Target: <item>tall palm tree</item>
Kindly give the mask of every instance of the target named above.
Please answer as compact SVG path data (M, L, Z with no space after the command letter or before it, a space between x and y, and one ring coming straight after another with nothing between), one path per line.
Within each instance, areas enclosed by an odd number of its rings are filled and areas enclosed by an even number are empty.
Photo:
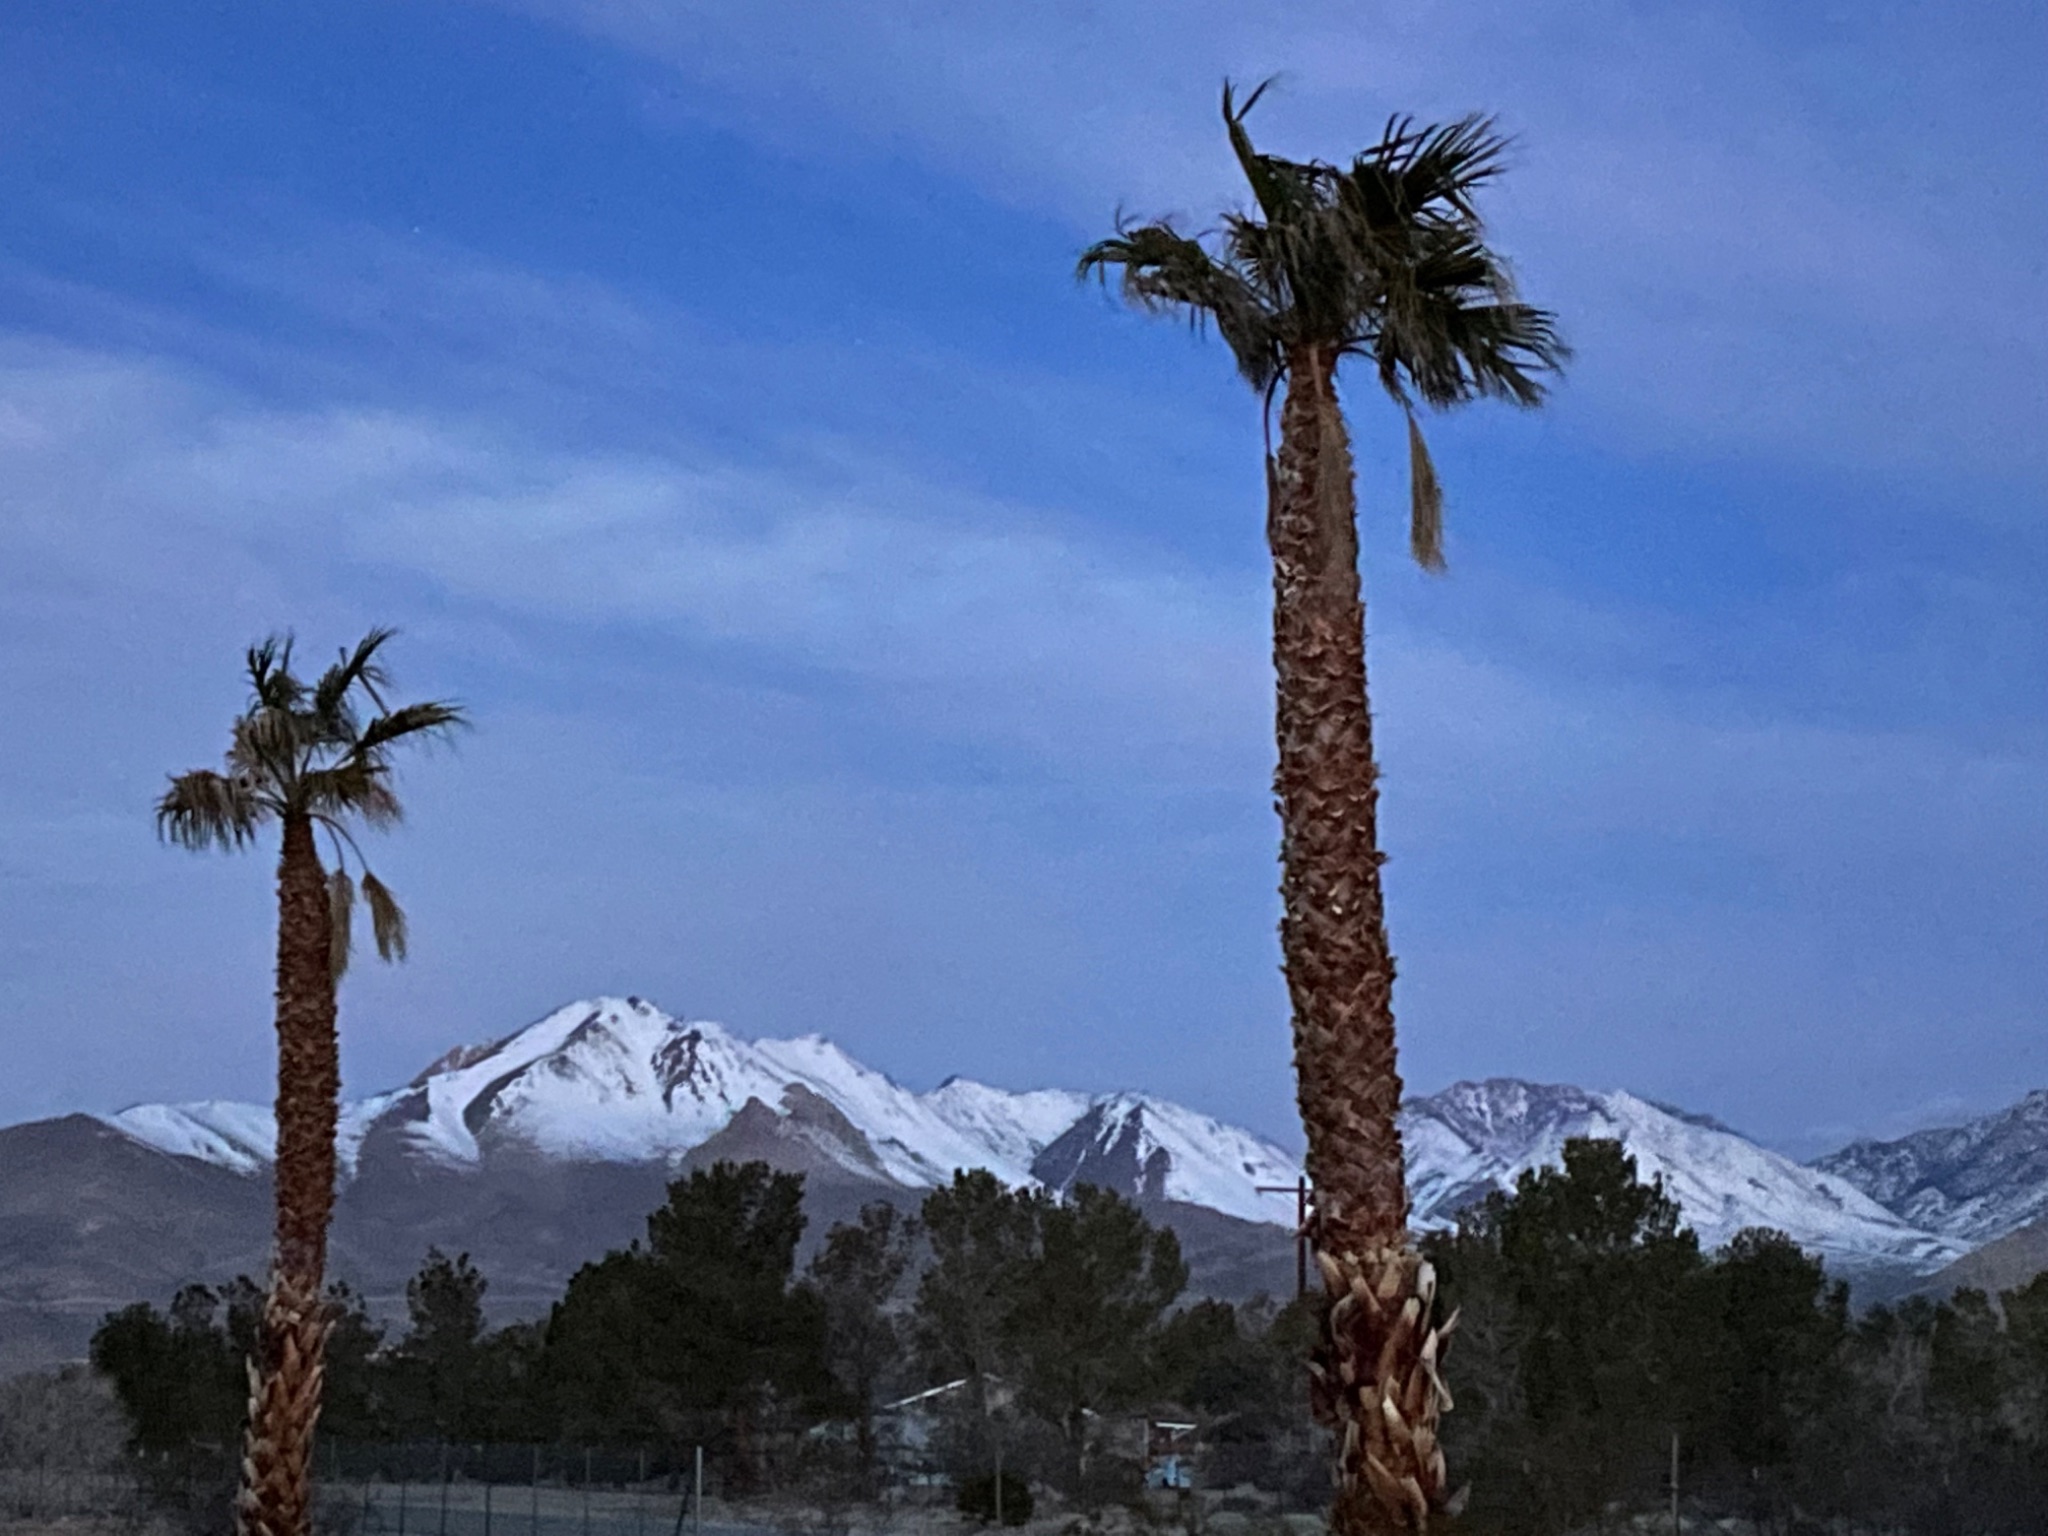
M1351 452L1335 384L1342 359L1363 358L1406 418L1411 478L1410 552L1425 569L1442 569L1441 490L1415 413L1418 404L1444 409L1483 396L1534 407L1545 397L1540 377L1567 358L1550 314L1516 299L1505 262L1486 245L1473 194L1500 172L1506 143L1485 117L1425 128L1399 117L1348 168L1256 152L1244 124L1264 84L1238 104L1226 83L1222 104L1229 140L1256 201L1256 212L1228 213L1206 243L1165 223L1125 224L1081 255L1079 277L1119 275L1122 296L1136 307L1213 325L1266 405L1284 383L1279 453L1267 452L1268 539L1274 562L1274 660L1277 678L1277 800L1282 823L1283 962L1292 1004L1295 1067L1315 1200L1310 1232L1331 1303L1310 1375L1318 1412L1340 1432L1334 1528L1347 1533L1423 1530L1433 1513L1456 1508L1436 1438L1437 1415L1451 1404L1436 1367L1452 1321L1434 1324L1434 1278L1408 1234L1392 997L1395 969L1385 930Z
M406 919L388 890L365 866L354 833L357 827L388 827L403 815L391 782L391 754L400 743L444 736L465 721L460 707L440 701L388 706L389 678L379 658L393 631L375 628L309 685L293 673L291 638L269 638L245 654L252 698L234 724L223 770L201 769L175 776L155 808L159 836L190 849L240 850L273 820L281 826L275 1007L278 1059L273 1266L251 1378L251 1397L235 1516L239 1536L305 1536L310 1529L310 1457L320 1405L328 1317L322 1299L325 1248L334 1198L339 1081L336 987L352 949L352 915L358 888L368 907L376 949L387 962L404 958ZM322 867L315 830L326 832L335 858L332 872ZM360 884L348 874L351 857L361 871Z

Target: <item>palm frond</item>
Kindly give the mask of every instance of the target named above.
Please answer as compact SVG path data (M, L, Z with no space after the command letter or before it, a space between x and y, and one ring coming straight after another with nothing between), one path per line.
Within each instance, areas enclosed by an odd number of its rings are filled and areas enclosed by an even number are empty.
M333 765L308 771L300 777L298 789L301 804L311 813L335 821L354 816L371 827L386 828L403 820L403 807L390 785L388 765L377 759L353 755Z
M1442 204L1466 222L1477 224L1479 217L1473 195L1478 188L1496 178L1504 168L1511 140L1497 131L1497 119L1473 113L1452 123L1415 131L1408 120L1402 120L1399 139L1390 134L1377 152L1369 152L1392 175L1405 210L1421 215Z
M1441 489L1426 443L1412 409L1406 413L1410 452L1411 506L1410 548L1412 557L1425 570L1440 574L1446 567L1443 549L1443 501Z
M207 768L173 776L155 808L155 822L160 839L198 852L212 845L229 852L251 841L269 812L250 779L231 777Z
M370 910L374 940L380 957L389 963L404 960L407 952L407 923L405 915L386 886L366 869L361 880L361 891Z
M380 711L385 709L380 692L390 686L390 674L376 659L378 652L397 632L393 627L379 626L371 629L351 652L344 651L340 659L323 674L315 686L312 707L314 713L324 718L339 718L346 709L348 693L360 686Z
M352 951L352 921L356 887L345 870L338 865L328 877L327 888L330 922L330 969L332 981L338 983L346 972Z
M401 742L445 735L469 722L461 706L441 700L387 707L382 692L390 684L379 654L394 632L382 627L373 629L309 687L291 672L291 638L274 635L248 648L244 660L253 698L233 725L225 771L199 770L174 777L155 808L159 836L191 848L238 848L252 841L262 823L273 818L309 818L336 838L338 858L323 887L328 906L328 953L332 977L338 982L352 961L354 911L358 894L368 905L376 949L386 961L402 960L407 950L407 919L389 890L365 869L355 882L342 861L344 847L357 863L363 857L351 826L388 827L401 819L404 810L391 784L391 750ZM360 691L378 711L365 727L353 697Z
M1163 222L1144 225L1120 224L1117 235L1090 246L1079 259L1075 275L1084 281L1092 275L1107 286L1111 268L1118 269L1121 296L1135 307L1154 313L1181 311L1195 328L1212 322L1236 358L1241 373L1261 388L1277 373L1282 361L1269 307L1243 273L1212 255L1201 243Z
M1256 85L1240 107L1234 103L1234 86L1227 78L1222 88L1222 113L1231 147L1261 209L1270 224L1285 224L1296 216L1313 195L1311 178L1302 174L1309 169L1278 157L1264 155L1255 150L1245 125L1246 116L1275 81L1272 76Z
M228 756L231 763L253 776L286 779L293 773L305 753L322 745L328 734L318 718L297 709L258 704L236 720Z
M1375 142L1343 167L1261 153L1245 123L1270 81L1243 97L1226 81L1221 102L1230 148L1252 191L1256 211L1225 213L1216 235L1194 240L1164 222L1139 226L1118 222L1116 236L1088 248L1076 274L1108 280L1108 268L1120 268L1122 298L1145 311L1182 311L1196 327L1213 322L1248 380L1263 390L1311 360L1321 374L1332 356L1369 358L1383 388L1407 416L1410 440L1412 552L1425 569L1443 568L1442 489L1414 412L1417 403L1445 409L1484 396L1532 406L1545 398L1544 374L1558 371L1570 356L1550 313L1519 301L1506 262L1486 244L1476 194L1502 173L1511 144L1491 116L1472 114L1444 124L1420 125L1412 117L1392 116ZM1319 419L1314 450L1323 486L1336 486L1336 438Z
M367 756L395 741L414 736L443 739L471 723L461 705L448 701L427 701L403 706L376 717L363 730L354 747L356 754Z
M281 635L273 634L246 651L246 667L256 701L266 708L288 710L296 706L304 694L304 685L291 673L292 635L288 632Z
M1546 385L1536 374L1558 372L1572 355L1571 348L1561 339L1553 312L1518 302L1469 305L1459 309L1451 336L1478 393L1526 407L1539 406L1549 393Z

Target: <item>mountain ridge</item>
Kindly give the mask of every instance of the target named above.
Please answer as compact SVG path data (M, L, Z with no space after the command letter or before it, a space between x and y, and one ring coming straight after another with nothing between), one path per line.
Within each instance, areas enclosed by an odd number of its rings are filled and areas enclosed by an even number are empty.
M1930 1128L1891 1140L1862 1139L1815 1160L1814 1166L1841 1177L1914 1224L1974 1247L1991 1243L2048 1218L2048 1089L2039 1089L2006 1108L1956 1126Z
M1287 1226L1292 1204L1271 1191L1300 1177L1300 1161L1270 1140L1141 1091L1000 1090L956 1074L922 1094L859 1062L823 1035L747 1041L716 1022L680 1020L635 995L573 1002L488 1045L453 1048L405 1087L350 1103L343 1112L342 1165L351 1177L364 1148L456 1171L518 1152L553 1161L680 1164L748 1114L738 1139L777 1145L812 1171L917 1192L947 1181L955 1168L984 1167L1008 1184L1062 1191L1079 1182L1097 1182L1134 1197L1215 1211L1239 1221ZM1661 1176L1705 1246L1718 1246L1746 1226L1776 1226L1841 1272L1925 1275L1957 1260L1973 1245L1909 1220L1831 1169L1800 1164L1707 1117L1626 1093L1496 1078L1464 1082L1407 1102L1402 1112L1416 1225L1437 1228L1529 1168L1555 1163L1570 1136L1611 1136L1625 1143L1644 1177ZM151 1145L249 1173L259 1167L269 1119L263 1107L208 1101L192 1106L138 1105L104 1119Z
M1179 1233L1193 1276L1190 1294L1237 1299L1292 1288L1295 1158L1270 1139L1144 1092L1009 1091L957 1075L920 1094L865 1066L824 1036L745 1041L718 1024L678 1019L632 996L575 1002L488 1044L453 1047L407 1084L344 1105L333 1249L335 1272L391 1314L428 1244L470 1253L492 1278L493 1305L505 1320L543 1310L578 1266L637 1237L669 1180L719 1158L759 1159L806 1176L807 1245L872 1199L912 1209L956 1167L984 1166L1009 1183L1062 1192L1083 1181L1113 1187ZM0 1373L78 1355L96 1317L121 1300L165 1301L180 1282L259 1272L268 1243L270 1111L264 1106L206 1100L0 1126ZM1402 1111L1416 1226L1437 1228L1530 1169L1555 1163L1570 1136L1617 1137L1646 1177L1661 1177L1709 1250L1749 1225L1777 1226L1870 1298L1963 1282L1975 1245L1915 1223L1836 1170L1798 1164L1707 1117L1625 1093L1492 1077L1408 1100ZM1983 1160L1973 1179L2032 1167L2031 1097L1990 1130L1961 1128L1941 1148ZM2003 1269L2030 1261L2039 1225L1995 1248ZM1921 1182L1956 1173L1917 1142ZM1873 1164L1899 1168L1899 1152L1865 1153Z

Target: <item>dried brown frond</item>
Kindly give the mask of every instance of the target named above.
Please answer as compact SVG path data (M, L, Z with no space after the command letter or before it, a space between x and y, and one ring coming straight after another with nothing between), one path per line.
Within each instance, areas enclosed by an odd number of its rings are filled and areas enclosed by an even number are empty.
M1324 548L1329 553L1323 568L1344 589L1355 580L1358 553L1353 462L1343 418L1335 396L1333 381L1326 376L1316 397L1316 507ZM1356 594L1349 589L1332 594L1341 598Z
M389 963L403 960L407 954L408 935L405 915L386 886L366 869L361 880L361 890L370 910L374 938L380 957Z
M354 884L344 868L338 867L328 876L327 889L331 928L330 947L330 970L333 981L338 984L346 972L352 951L352 920L355 896Z
M1446 567L1443 549L1443 508L1442 493L1426 443L1414 414L1411 410L1407 415L1410 455L1411 487L1411 554L1419 566L1431 572L1442 572Z
M252 840L269 811L249 779L201 768L172 778L155 808L156 828L161 839L197 851L214 845L229 852Z

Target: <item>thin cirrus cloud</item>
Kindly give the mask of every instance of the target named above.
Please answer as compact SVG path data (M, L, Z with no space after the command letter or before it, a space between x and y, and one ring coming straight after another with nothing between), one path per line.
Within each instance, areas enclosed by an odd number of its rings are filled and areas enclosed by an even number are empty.
M191 587L191 572L164 556L179 537L208 540L192 557L281 562L302 550L339 587L351 571L398 573L472 608L612 630L652 627L698 646L735 648L862 688L884 703L917 708L932 728L1034 751L1053 764L1111 750L1129 772L1145 761L1206 779L1241 766L1263 712L1258 591L1079 530L1040 511L918 476L837 442L790 446L776 466L543 448L473 422L358 407L279 411L179 370L61 349L17 349L0 424L21 501L11 532L19 570L163 600Z
M648 87L649 113L711 120L797 155L909 155L1086 234L1120 208L1146 215L1177 210L1195 227L1241 194L1214 115L1215 81L1279 76L1260 131L1291 153L1361 142L1391 107L1437 116L1496 109L1519 138L1514 173L1494 200L1505 248L1521 257L1531 296L1562 311L1581 354L1563 410L1630 450L1682 459L1764 453L1796 463L2041 489L2048 475L2037 423L2048 410L2048 326L2009 303L2037 277L2044 201L2020 131L1986 136L1951 112L1893 116L1842 102L1862 71L1892 99L1951 80L1966 51L1978 71L1996 23L1927 38L1876 15L1805 50L1765 35L1778 21L1728 5L1652 13L1626 6L1251 7L1181 6L1169 28L1143 7L889 5L824 11L706 2L655 6L616 0L518 0L515 8L598 35L659 62L675 85ZM1976 163L1990 207L1964 224L1925 166L1936 145ZM2015 79L1976 82L1988 105L2027 110ZM2009 518L2010 496L1965 498L1960 515ZM1845 60L1852 84L1829 79L1820 64Z

